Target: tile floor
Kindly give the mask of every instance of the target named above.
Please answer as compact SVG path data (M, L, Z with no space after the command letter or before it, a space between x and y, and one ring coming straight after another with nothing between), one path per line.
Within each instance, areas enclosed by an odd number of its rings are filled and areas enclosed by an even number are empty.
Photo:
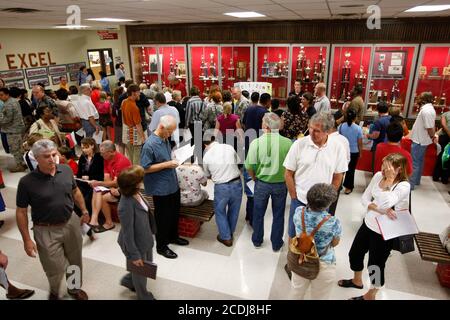
M172 247L179 255L179 259L169 260L155 253L155 261L158 265L158 279L149 281L148 287L158 299L196 299L200 300L213 299L225 300L236 299L296 299L283 268L286 261L286 245L279 254L273 252L267 236L270 232L271 221L270 204L266 215L265 226L266 237L262 249L254 249L251 240L252 229L245 223L245 197L244 197L233 248L228 248L216 241L217 230L214 220L203 224L197 237L186 247ZM48 294L48 284L44 273L38 260L26 256L15 221L15 196L18 181L23 174L19 173L10 174L6 168L13 158L2 151L0 155L0 167L3 171L6 188L0 190L7 205L6 213L0 213L5 224L0 230L0 249L9 255L8 275L11 281L19 286L36 289L36 294L30 299L46 299ZM136 299L133 294L119 285L119 280L125 273L125 259L117 243L119 227L115 230L97 235L98 239L92 243L86 238L83 249L84 265L83 287L92 299ZM436 277L434 264L421 260L418 252L402 255L397 252L393 252L387 263L385 288L379 293L379 298L389 300L450 299L450 289L441 287ZM450 224L450 202L449 187L434 182L427 176L420 187L413 191L412 200L412 210L421 231L440 233L445 226ZM339 278L351 276L347 255L354 236L363 219L364 211L360 203L360 196L371 178L370 174L358 171L356 175L356 187L353 193L349 195L341 194L336 214L343 224L343 235L340 245L336 248L337 262L336 282ZM363 293L356 289L344 289L337 286L332 287L332 299L342 300ZM213 186L210 180L206 189L212 192ZM286 222L288 217L289 199L286 210ZM0 300L5 299L4 294L0 293ZM367 275L364 282L369 280Z

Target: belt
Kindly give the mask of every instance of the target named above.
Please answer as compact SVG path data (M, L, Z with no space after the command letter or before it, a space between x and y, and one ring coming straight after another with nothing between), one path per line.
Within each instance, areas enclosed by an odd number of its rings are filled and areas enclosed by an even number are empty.
M222 184L226 184L234 182L239 180L240 182L241 178L240 176L239 176L231 180L228 180L230 181L224 183Z
M55 227L62 226L66 225L69 220L67 220L67 221L59 223L53 223L37 222L33 222L34 227L35 226L39 226L50 227L50 226Z

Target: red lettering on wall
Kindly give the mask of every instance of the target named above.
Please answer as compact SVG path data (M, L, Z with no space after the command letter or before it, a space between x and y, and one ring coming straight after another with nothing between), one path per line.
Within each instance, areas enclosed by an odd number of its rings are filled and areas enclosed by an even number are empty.
M14 61L15 55L13 54L8 54L7 53L6 58L8 64L8 68L11 69L18 69L18 67L14 65L15 61L15 59Z
M25 60L26 58L26 54L18 54L18 56L21 61L20 69L21 68L28 68L28 66Z
M40 66L47 66L48 64L46 62L45 58L45 54L44 52L40 52L38 53Z
M51 60L50 52L47 52L48 60L49 64L52 65L56 65L56 63Z
M32 61L32 57L35 57L33 58L37 59L37 55L35 53L31 53L27 56L29 57L30 66L34 67L38 67L39 65L37 61L35 62Z

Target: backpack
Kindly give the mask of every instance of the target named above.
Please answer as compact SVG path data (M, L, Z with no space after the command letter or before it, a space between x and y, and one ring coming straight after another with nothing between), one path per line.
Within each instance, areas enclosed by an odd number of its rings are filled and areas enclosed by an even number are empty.
M305 223L305 207L302 208L302 233L291 239L287 256L287 260L288 268L293 272L302 277L313 281L318 275L320 270L320 256L315 245L314 236L324 223L329 220L331 216L327 215L314 229L310 234L307 235Z

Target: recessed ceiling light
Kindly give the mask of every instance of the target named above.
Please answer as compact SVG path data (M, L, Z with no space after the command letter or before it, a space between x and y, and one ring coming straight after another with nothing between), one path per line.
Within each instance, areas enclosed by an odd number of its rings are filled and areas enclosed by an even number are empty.
M136 20L127 19L115 18L90 18L85 20L93 21L104 22L132 22Z
M265 15L255 12L231 12L229 13L224 13L224 15L233 16L233 17L242 18L249 18L262 17L266 17Z
M60 26L55 26L52 28L63 29L81 29L88 28L91 26L79 25L58 25Z
M409 9L404 12L427 12L444 11L450 9L450 5L426 5L424 6L417 6Z

